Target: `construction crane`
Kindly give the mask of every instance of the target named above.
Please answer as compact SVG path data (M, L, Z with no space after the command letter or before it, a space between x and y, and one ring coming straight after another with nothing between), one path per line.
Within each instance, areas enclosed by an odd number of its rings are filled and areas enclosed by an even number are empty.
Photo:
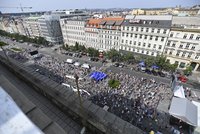
M32 9L32 7L23 7L22 8L21 3L19 7L4 7L0 6L0 8L20 8L23 13L24 9Z

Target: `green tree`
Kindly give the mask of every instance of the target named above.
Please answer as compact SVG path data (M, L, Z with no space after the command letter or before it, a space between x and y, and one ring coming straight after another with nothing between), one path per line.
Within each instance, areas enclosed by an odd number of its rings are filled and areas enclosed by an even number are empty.
M89 56L94 57L98 57L99 55L99 51L93 48L89 47L87 50L87 54L88 52Z
M192 66L187 66L185 70L183 71L185 75L190 75L191 74L193 69Z
M155 58L153 57L148 57L144 60L147 67L148 67L152 66L155 62Z
M4 48L3 47L7 45L8 45L8 44L0 41L0 47L2 50L8 61L9 61L9 59Z
M114 49L109 50L111 51L106 52L106 56L107 58L112 60L113 62L122 60L123 58L121 54L116 50Z
M108 82L109 87L114 88L118 88L120 84L119 80L112 79L111 78Z
M159 68L162 70L167 64L166 59L167 58L162 55L159 56L158 55L155 59L155 63L158 67L159 65Z

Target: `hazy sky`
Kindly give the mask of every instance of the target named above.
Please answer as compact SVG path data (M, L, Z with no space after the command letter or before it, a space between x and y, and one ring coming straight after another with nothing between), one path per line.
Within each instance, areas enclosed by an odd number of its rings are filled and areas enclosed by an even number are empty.
M30 10L31 9L24 9L24 12L33 11L43 11L61 9L65 9L84 8L142 8L161 7L174 7L177 5L187 6L191 6L195 5L200 4L200 0L0 0L0 11L4 13L5 12L21 12L21 10L20 9L10 8L1 8L4 7L19 7L21 2L22 7L23 6L29 6L34 7Z

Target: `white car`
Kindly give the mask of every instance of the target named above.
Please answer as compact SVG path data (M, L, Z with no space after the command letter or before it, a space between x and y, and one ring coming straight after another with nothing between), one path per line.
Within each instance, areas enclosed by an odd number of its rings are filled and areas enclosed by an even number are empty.
M76 62L75 61L74 66L79 67L81 65L80 62Z

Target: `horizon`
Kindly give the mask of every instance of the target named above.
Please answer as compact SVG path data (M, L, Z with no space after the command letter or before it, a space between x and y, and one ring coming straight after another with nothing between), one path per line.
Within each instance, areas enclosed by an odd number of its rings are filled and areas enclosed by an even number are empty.
M22 13L21 8L20 10L20 5L23 7L32 7L32 9L24 9L23 13L28 12L35 12L50 11L61 10L80 9L90 9L88 10L95 9L111 9L115 8L128 9L139 9L158 8L175 8L176 6L187 7L191 7L196 5L200 5L199 0L154 0L150 3L146 0L138 0L134 1L128 0L121 1L117 0L106 0L108 1L100 0L75 0L71 1L67 0L65 1L59 0L55 0L49 1L45 0L41 1L37 0L28 0L30 1L22 0L17 0L13 2L12 0L0 0L1 6L0 11L3 13ZM11 8L13 7L19 7L17 8ZM8 8L3 8L3 7L7 7ZM45 5L47 6L43 6L44 5Z

